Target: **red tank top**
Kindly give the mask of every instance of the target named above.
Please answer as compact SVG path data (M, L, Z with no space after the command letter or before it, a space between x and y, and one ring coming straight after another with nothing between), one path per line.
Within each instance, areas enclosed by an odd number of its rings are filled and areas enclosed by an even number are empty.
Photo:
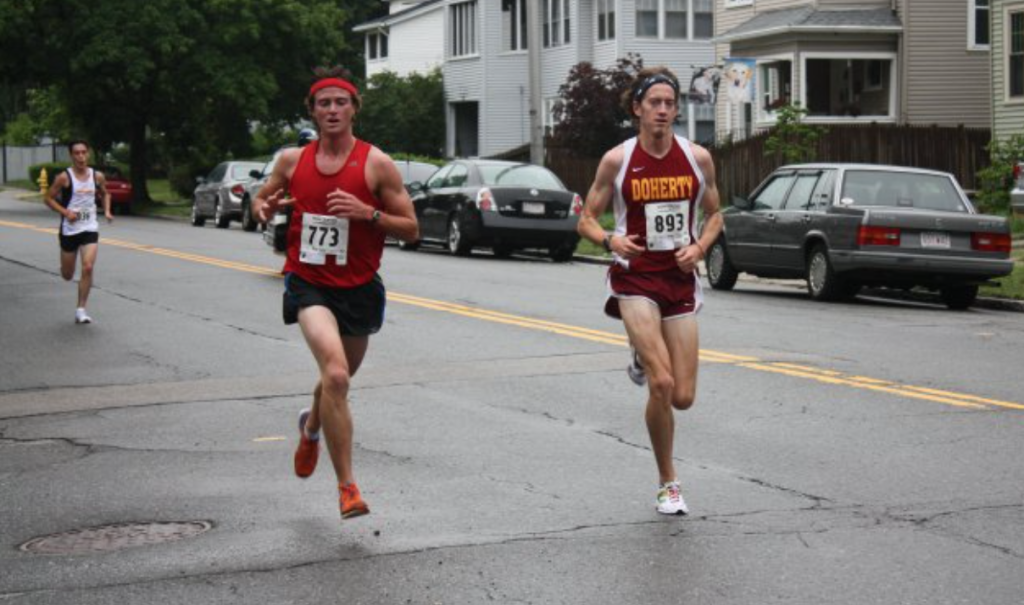
M290 194L295 200L287 237L287 258L283 272L293 272L310 283L321 286L349 288L365 284L371 280L379 268L384 246L385 235L368 221L350 220L348 227L347 260L344 265L338 264L336 255L327 255L324 264L312 264L300 260L304 214L326 215L327 194L337 188L349 193L378 210L383 206L369 189L365 175L367 159L372 145L357 139L341 170L331 175L324 174L317 168L315 159L320 141L311 142L303 149L289 185Z
M648 237L648 222L668 231L683 231L683 241L693 241L696 210L704 191L704 177L698 166L687 141L675 136L670 151L665 157L659 159L646 152L635 138L626 141L624 164L617 177L614 205L617 235L640 235L639 243L647 248L640 256L628 261L618 258L613 270L627 270L633 272L654 272L677 268L673 249L661 250L651 249ZM646 208L655 204L662 204L658 207L667 211L663 214L655 212L656 208ZM681 202L681 206L668 206L664 202Z

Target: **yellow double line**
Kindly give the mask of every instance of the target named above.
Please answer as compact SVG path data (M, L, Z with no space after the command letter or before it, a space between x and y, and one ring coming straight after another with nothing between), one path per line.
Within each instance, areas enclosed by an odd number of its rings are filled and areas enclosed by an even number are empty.
M989 410L996 408L1024 410L1024 404L883 380L787 362L770 362L755 357L736 355L723 352L700 349L700 359L705 362L731 364L741 368L812 380L826 384L868 390L903 397L940 403L958 407L981 410ZM390 301L470 318L556 334L606 344L627 347L629 343L625 335L511 314L389 291ZM105 238L103 244L234 270L276 277L280 277L280 271L265 267L220 259L125 241ZM53 234L54 229L1 220L0 225Z

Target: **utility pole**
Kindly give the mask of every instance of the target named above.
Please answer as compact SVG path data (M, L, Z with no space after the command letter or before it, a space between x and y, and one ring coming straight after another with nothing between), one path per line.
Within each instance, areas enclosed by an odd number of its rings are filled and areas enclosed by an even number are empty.
M536 165L544 166L544 136L542 119L543 103L541 87L541 54L542 37L540 7L540 0L527 0L527 26L529 105L530 129L530 162Z

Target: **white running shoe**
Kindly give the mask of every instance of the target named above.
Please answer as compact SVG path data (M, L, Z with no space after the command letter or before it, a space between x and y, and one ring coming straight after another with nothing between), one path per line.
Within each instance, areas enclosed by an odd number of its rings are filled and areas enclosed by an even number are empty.
M631 363L626 367L627 374L631 381L638 386L643 386L646 384L647 380L644 369L641 363L638 355L635 350L631 348Z
M88 324L92 323L92 319L86 312L85 308L77 308L75 315L75 324Z
M678 481L671 481L662 485L657 492L656 509L658 513L669 515L687 515L689 510L681 493L680 485Z

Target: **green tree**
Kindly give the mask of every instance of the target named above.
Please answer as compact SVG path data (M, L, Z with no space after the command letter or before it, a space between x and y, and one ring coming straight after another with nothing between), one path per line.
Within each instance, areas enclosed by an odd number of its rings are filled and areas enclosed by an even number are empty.
M389 154L402 153L439 158L443 153L445 136L443 79L440 70L436 69L427 74L413 73L403 78L392 72L377 73L370 78L363 93L363 107L357 116L355 126L357 135L373 143Z
M56 86L44 89L33 89L25 91L26 103L26 111L21 112L7 122L2 137L9 145L36 145L43 136L49 136L58 140L67 140L72 131L71 121L60 95L61 91Z
M1024 135L1014 135L1008 139L991 141L987 147L991 164L977 173L982 184L977 199L980 207L983 211L993 213L1005 213L1009 211L1009 193L1013 186L1013 168L1016 162L1024 160Z
M57 87L77 131L102 150L119 141L129 143L132 182L138 197L148 198L145 179L150 161L150 139L158 140L169 164L205 167L228 155L247 154L251 141L249 123L296 119L306 113L302 102L309 84L312 67L349 61L351 69L361 66L360 42L345 39L346 23L366 16L368 4L357 0L133 0L0 0L0 81L35 88Z
M765 142L765 155L780 158L785 164L811 161L817 153L817 142L826 131L824 128L808 125L802 122L803 117L808 113L807 109L802 107L798 104L786 104L776 109L776 122Z

